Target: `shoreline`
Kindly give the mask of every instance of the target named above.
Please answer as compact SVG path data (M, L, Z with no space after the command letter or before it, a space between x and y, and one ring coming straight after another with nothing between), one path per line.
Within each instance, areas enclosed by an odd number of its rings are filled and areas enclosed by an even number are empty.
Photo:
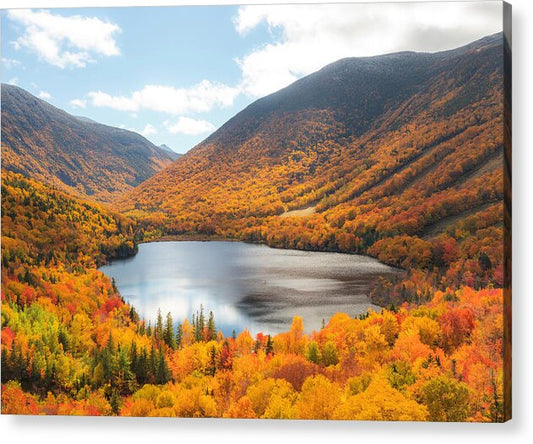
M262 241L253 241L241 239L226 237L219 235L210 235L194 233L184 233L186 234L172 235L165 235L157 238L149 239L137 242L137 245L155 242L189 241L194 241L207 242L211 241L228 242L241 242L254 245L263 245L273 249L288 250L311 252L340 254L347 255L362 256L374 259L380 263L387 266L403 272L408 270L396 265L380 261L377 257L362 253L315 249L290 248L288 247L270 245L266 242Z
M204 242L215 241L238 242L242 242L242 240L231 238L226 237L218 235L203 235L196 233L185 233L187 234L171 235L165 235L157 238L144 240L136 243L139 245L147 243L158 242L186 241L199 241Z

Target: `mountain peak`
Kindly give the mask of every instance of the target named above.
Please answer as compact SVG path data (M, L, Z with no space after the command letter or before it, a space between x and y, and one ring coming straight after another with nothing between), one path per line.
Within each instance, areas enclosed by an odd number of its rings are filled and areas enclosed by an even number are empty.
M182 156L182 154L176 152L166 144L162 144L158 146L160 147L159 148L166 152L173 160L175 160L180 157Z

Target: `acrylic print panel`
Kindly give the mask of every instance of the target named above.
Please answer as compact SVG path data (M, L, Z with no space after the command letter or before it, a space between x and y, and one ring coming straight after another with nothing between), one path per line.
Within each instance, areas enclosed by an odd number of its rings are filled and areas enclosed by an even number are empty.
M511 47L510 6L503 2L482 2L195 6L70 9L10 9L2 11L2 414L97 415L407 421L503 422L511 417Z

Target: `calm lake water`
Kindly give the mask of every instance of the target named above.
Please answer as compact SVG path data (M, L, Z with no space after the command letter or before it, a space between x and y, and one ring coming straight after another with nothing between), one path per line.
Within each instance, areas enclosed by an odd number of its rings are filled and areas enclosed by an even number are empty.
M275 249L266 246L236 242L159 242L140 244L137 256L114 262L99 269L114 279L123 298L133 304L141 317L154 323L159 307L164 317L170 311L175 322L189 318L203 305L206 318L211 310L215 317L216 327L226 335L231 335L232 330L241 331L246 327L254 334L260 332L275 334L288 329L294 315L302 316L306 332L320 329L323 321L327 322L332 315L338 312L345 312L353 316L366 312L369 307L379 310L367 297L370 285L380 276L393 274L395 270L371 258L355 255Z

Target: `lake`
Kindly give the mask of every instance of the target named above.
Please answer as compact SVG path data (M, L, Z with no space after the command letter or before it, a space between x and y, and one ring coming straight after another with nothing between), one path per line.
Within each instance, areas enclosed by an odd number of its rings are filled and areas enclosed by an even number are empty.
M220 241L205 242L196 241L158 242L141 244L137 255L131 258L115 261L99 269L114 279L121 295L134 306L141 317L153 323L160 308L164 318L171 311L175 323L188 319L203 306L206 317L213 311L217 328L227 336L247 328L254 334L261 331L267 334L275 334L289 329L294 314L303 317L305 331L320 330L323 320L327 323L332 314L344 312L352 316L367 312L368 308L380 309L369 302L368 295L370 286L378 277L394 274L396 270L370 257L345 254L276 249L261 245Z

